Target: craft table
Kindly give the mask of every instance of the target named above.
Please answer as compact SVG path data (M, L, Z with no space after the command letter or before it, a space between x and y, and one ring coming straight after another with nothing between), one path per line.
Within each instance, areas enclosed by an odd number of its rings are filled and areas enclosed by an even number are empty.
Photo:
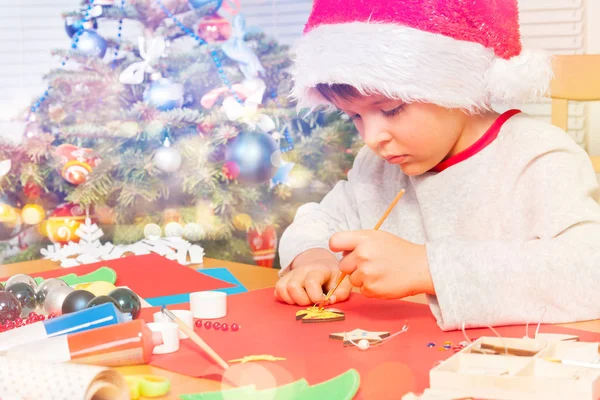
M178 399L180 394L218 390L222 388L220 383L204 379L193 378L150 366L133 366L116 368L125 375L140 374L152 374L164 376L172 381L172 389L168 396L162 397L160 399ZM250 291L274 286L278 278L277 274L278 270L231 262L205 258L204 264L190 266L190 268L226 268ZM8 276L20 273L29 274L62 268L57 264L48 260L37 260L28 262L4 265L0 266L0 276ZM600 320L560 325L562 326L587 331L600 333ZM404 300L425 303L425 296L415 296Z

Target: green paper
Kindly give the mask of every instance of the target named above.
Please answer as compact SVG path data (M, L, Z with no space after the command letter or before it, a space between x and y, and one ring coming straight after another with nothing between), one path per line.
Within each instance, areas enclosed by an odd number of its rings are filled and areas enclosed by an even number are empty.
M227 400L246 399L250 399L256 391L254 385L247 386L231 389L223 390L225 391L208 392L192 394L187 394L181 395L178 397L182 400Z
M337 400L351 400L357 393L360 383L360 377L358 373L354 368L348 371L322 383L312 386L308 386L308 382L304 379L276 388L257 391L253 385L221 391L192 394L180 395L180 400L312 400L316 399Z
M68 286L72 286L80 284L91 283L101 281L105 281L110 283L115 284L117 278L117 274L113 269L106 267L102 267L92 272L78 277L75 273L71 273L57 278L64 281ZM38 285L45 279L37 276L35 279Z
M360 384L360 376L356 370L352 369L336 377L322 383L309 387L300 393L294 400L308 400L317 399L340 400L350 400L355 396Z

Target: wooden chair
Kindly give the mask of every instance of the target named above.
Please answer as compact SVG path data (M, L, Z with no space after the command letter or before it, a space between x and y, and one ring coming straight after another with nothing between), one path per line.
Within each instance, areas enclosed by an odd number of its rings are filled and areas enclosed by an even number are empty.
M587 54L585 55L558 55L553 57L553 67L555 77L551 83L550 94L552 101L552 124L566 130L568 129L568 105L569 101L600 101L600 54L596 55ZM590 156L596 172L600 174L600 156Z

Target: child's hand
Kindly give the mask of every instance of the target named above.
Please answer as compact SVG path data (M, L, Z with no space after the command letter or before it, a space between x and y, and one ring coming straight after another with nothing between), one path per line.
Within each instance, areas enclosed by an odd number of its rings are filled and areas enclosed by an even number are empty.
M330 240L330 249L334 252L344 252L345 256L340 262L339 269L350 275L350 281L352 285L358 287L365 296L392 299L396 299L420 293L435 294L429 270L425 246L412 243L384 231L364 230L366 231L340 232L332 236Z
M324 291L328 291L338 278L341 272L338 267L339 262L335 256L325 249L312 249L304 252L297 256L292 265L292 270L279 279L275 287L275 296L288 304L296 304L304 306L312 305L323 300L325 296ZM351 285L348 278L346 278L331 297L328 302L330 304L337 302L346 300L349 296L351 289Z

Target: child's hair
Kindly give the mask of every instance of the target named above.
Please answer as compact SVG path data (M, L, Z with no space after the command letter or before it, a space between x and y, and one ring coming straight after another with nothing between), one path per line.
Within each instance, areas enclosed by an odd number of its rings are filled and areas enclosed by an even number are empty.
M315 88L319 93L326 101L333 104L335 99L345 99L343 100L355 99L361 96L359 91L353 86L348 84L334 84L318 83Z

